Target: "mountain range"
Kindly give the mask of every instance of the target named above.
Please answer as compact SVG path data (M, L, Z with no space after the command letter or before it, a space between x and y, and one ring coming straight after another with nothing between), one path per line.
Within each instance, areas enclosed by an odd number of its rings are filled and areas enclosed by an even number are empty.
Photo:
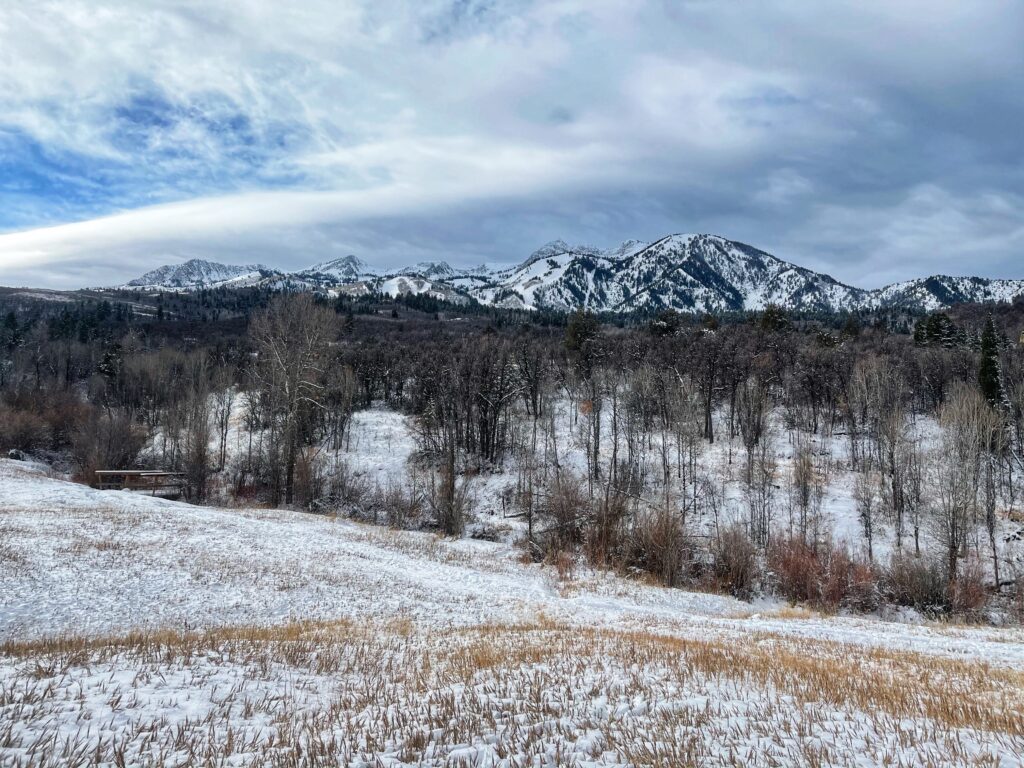
M611 249L571 246L560 239L544 245L516 267L459 269L444 262L425 262L393 270L374 269L353 255L329 261L290 273L261 265L228 265L194 259L181 264L163 266L121 286L128 289L179 291L260 286L288 290L312 290L338 294L424 294L458 303L475 301L504 308L568 311L581 307L595 311L626 312L669 308L687 312L717 312L762 309L770 304L796 311L850 311L895 308L929 311L964 302L1007 302L1024 295L1024 281L938 275L867 290L841 283L830 276L797 266L749 245L708 234L673 234L650 243L631 240Z

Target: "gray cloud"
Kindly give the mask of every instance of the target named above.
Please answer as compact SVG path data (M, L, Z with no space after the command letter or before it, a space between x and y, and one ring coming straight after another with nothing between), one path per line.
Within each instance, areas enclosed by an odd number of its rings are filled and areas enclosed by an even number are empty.
M601 245L681 231L717 231L865 287L935 272L1022 277L1024 150L1017 134L1024 119L1024 6L1010 0L881 2L632 2L605 0L398 2L207 3L201 9L168 0L110 3L102 14L83 0L58 0L43 7L0 8L0 137L1 141L0 233L0 283L64 287L118 282L161 263L195 257L296 267L350 252L382 265L435 257L463 264L517 260L554 236Z

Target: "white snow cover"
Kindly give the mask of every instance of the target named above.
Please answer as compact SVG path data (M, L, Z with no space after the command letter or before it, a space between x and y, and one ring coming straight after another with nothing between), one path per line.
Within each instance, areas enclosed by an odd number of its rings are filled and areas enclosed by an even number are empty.
M666 750L662 765L682 765L683 755L701 756L701 765L733 765L738 753L754 764L802 764L802 756L823 749L835 765L879 765L895 756L904 765L1019 763L1024 740L977 726L944 728L922 714L898 717L856 707L856 697L819 700L789 676L763 686L741 669L714 671L713 654L736 653L744 660L762 658L761 674L770 675L774 655L821 664L851 664L871 675L889 669L901 686L928 666L930 682L964 674L960 665L985 660L994 696L1018 696L1004 687L1024 668L1024 636L1019 630L898 624L866 618L822 617L710 595L647 586L606 574L583 572L566 584L549 568L523 564L508 544L445 540L295 512L204 508L123 492L103 492L50 477L39 467L4 460L0 462L0 640L21 641L52 634L87 638L148 628L181 630L305 619L343 620L261 640L246 629L182 642L155 639L53 649L0 651L0 764L58 766L95 754L102 764L182 764L215 752L232 765L260 765L320 754L317 764L411 766L476 765L503 768L526 765L632 766L655 763L635 756L638 749ZM378 452L397 436L372 419L364 472L387 472L390 460Z
M427 533L399 532L301 512L201 507L127 492L101 491L48 476L38 467L0 459L0 531L4 536L0 570L5 588L0 599L0 638L13 639L72 633L107 634L131 627L200 627L309 618L409 616L441 626L512 620L540 613L588 625L655 627L692 636L722 633L765 631L957 657L982 656L992 663L1024 664L1024 633L1016 629L939 627L888 622L868 617L827 617L794 621L775 618L777 603L748 604L728 597L648 586L599 572L583 572L570 595L560 592L549 569L521 564L517 551L508 544L468 540L444 540ZM364 470L387 472L385 456L366 464Z
M887 621L874 617L824 616L767 601L750 604L729 597L660 587L578 566L570 580L561 580L553 567L525 563L512 543L445 539L293 511L200 507L127 492L99 491L53 476L41 465L0 459L0 645L0 706L0 765L66 766L95 756L100 765L192 764L287 765L301 754L313 765L384 766L519 766L760 765L929 765L1019 764L1024 752L1024 716L1010 714L959 722L928 713L942 690L987 714L1024 705L1024 630ZM381 487L404 482L415 447L407 417L380 407L355 413L347 448L338 455L355 475ZM506 525L498 500L512 473L494 472L473 481L473 511L496 526ZM828 522L838 537L857 538L848 477L838 476L826 500ZM565 467L581 467L563 408L559 408ZM876 698L893 685L892 703L860 705L856 689L871 677ZM709 448L703 460L728 467L728 440ZM150 640L108 640L141 630L155 633ZM19 644L57 636L68 641L19 649ZM815 664L841 677L832 691ZM241 450L243 435L232 430L231 450ZM161 639L168 628L194 639ZM278 631L283 622L322 622ZM780 464L790 461L786 445L779 444ZM842 451L838 439L817 450Z

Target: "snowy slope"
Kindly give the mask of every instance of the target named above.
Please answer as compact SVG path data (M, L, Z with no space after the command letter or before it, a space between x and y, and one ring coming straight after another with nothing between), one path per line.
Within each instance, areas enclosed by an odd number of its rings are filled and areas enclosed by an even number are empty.
M959 659L982 654L990 663L1024 665L1024 632L1018 629L932 627L888 622L868 617L804 617L797 622L775 613L773 604L751 605L728 597L650 586L604 573L579 572L571 591L560 590L551 570L522 563L517 550L507 544L468 540L441 540L431 534L393 531L310 514L278 510L237 510L202 507L125 492L102 491L47 477L41 468L0 459L0 529L4 546L0 558L0 640L69 633L103 635L124 628L203 627L303 619L411 617L435 626L466 626L492 621L511 621L540 613L580 625L626 628L641 626L693 637L767 631L874 647L897 647Z
M375 279L376 274L366 263L352 254L341 258L319 263L307 268L285 275L292 287L300 287L304 285L314 288L328 287L338 284L346 284Z
M770 603L751 605L727 597L665 588L585 569L563 582L552 567L524 563L510 544L446 539L296 512L201 507L124 492L100 491L49 477L42 466L0 459L0 644L0 753L1 765L244 765L453 766L708 766L753 765L1018 765L1024 756L1024 630L886 622L868 617L823 616ZM353 469L377 480L403 472L412 445L403 415L374 409L357 413L352 448Z
M941 309L957 303L970 302L1011 302L1024 295L1024 280L991 279L974 277L954 277L943 275L936 275L927 278L906 281L890 285L871 293L870 305L876 307L916 307L930 311Z
M397 270L397 274L404 275L417 275L425 278L446 279L454 277L459 273L450 265L446 262L442 261L436 262L422 262Z

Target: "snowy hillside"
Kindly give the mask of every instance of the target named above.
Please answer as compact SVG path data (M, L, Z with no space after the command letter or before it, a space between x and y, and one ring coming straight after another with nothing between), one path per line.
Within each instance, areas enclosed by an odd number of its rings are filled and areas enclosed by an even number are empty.
M623 264L618 282L623 286L623 301L616 309L673 308L683 307L705 311L761 309L770 303L794 309L835 310L855 305L862 300L863 291L840 284L830 277L797 267L756 249L718 237L703 235L675 235L663 239L634 255Z
M475 530L498 540L450 539L289 510L202 507L121 491L100 491L60 479L39 463L0 460L0 764L15 766L189 764L290 765L300 753L309 766L615 766L735 765L739 754L751 765L1014 765L1024 756L1024 630L928 623L909 611L888 622L875 615L822 615L763 597L750 604L725 595L670 588L577 563L569 568L527 562L515 541L526 522L504 516L503 500L518 480L515 466L481 473L468 485ZM415 482L415 424L408 415L379 407L354 412L349 438L330 459L358 482L386 493ZM842 539L858 541L852 475L830 461L832 483L822 501L823 522ZM741 512L740 480L728 470L740 445L721 438L699 460L721 469L723 522ZM563 471L583 470L587 460L567 402L552 405ZM227 443L229 455L247 451L243 402L236 402ZM815 439L815 455L843 453L841 437ZM793 446L782 436L774 446L784 473L793 461ZM719 526L717 513L691 522L697 534ZM875 553L887 552L892 538L880 529Z
M0 459L0 764L15 766L185 764L288 765L301 753L305 765L478 766L567 765L735 765L737 755L771 755L772 763L841 765L1017 765L1024 754L1024 636L1016 629L913 625L814 614L775 605L751 606L731 598L659 588L588 570L562 580L551 567L523 564L509 545L394 531L295 512L206 508L121 492L103 492L48 477L32 465Z
M871 305L881 307L916 307L930 311L941 309L956 303L969 302L1011 302L1024 294L1024 280L989 279L973 277L956 277L937 275L929 278L907 281L890 285L871 293Z
M985 278L936 276L899 283L872 291L843 284L830 276L794 265L756 248L715 235L678 233L652 243L630 240L610 249L570 245L560 239L547 243L514 268L493 269L483 266L462 270L444 262L422 262L405 268L375 270L353 255L290 273L274 272L261 267L235 267L195 261L161 268L130 282L127 286L184 290L221 285L245 286L259 283L270 287L355 294L377 292L393 295L423 293L457 302L470 300L505 308L568 311L578 308L610 312L669 309L687 312L757 311L771 304L798 311L852 311L894 308L933 310L964 302L1011 301L1024 294L1024 280L994 280Z

